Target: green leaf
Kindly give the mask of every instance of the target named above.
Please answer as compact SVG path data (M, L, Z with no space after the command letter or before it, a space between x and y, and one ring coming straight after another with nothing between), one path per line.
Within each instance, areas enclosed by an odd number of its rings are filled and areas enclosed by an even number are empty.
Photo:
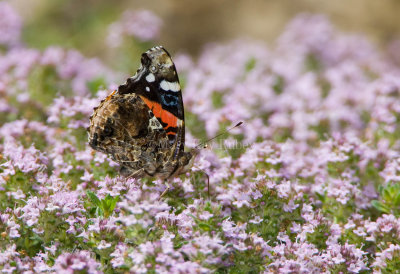
M96 215L100 217L103 217L104 215L104 211L99 207L97 207L96 210Z
M98 207L102 206L101 205L101 202L94 192L88 190L86 193L89 198L93 204L97 206Z
M107 194L105 198L102 200L102 204L104 209L109 209L113 198L112 197L110 194Z
M212 209L211 204L208 200L205 205L204 210L210 212L211 214L213 210Z
M398 207L396 206L400 206L400 192L398 192L394 199L393 203L394 205L394 206Z
M205 223L199 223L198 225L200 229L205 231L209 231L211 230L211 226L209 224Z
M99 208L100 208L102 212L102 216L106 217L110 216L114 209L116 205L116 204L119 200L119 196L113 197L109 194L107 194L107 196L103 199L100 202L100 204Z
M382 197L383 199L384 200L388 202L391 202L392 200L392 188L389 186L383 189Z
M108 201L104 199L102 200L101 201L101 206L100 207L106 211L108 211L109 208Z
M321 194L317 192L315 193L319 200L323 202L324 202L326 197L325 193L323 194Z
M384 187L381 185L379 185L378 187L378 191L381 195L382 194Z
M110 211L113 211L114 210L116 205L119 200L119 196L117 196L113 198L110 205Z
M371 203L373 207L374 207L378 210L385 213L390 213L390 209L385 205L381 202L376 200L373 200Z
M177 243L174 247L176 249L180 248L184 245L188 243L188 241L181 241Z

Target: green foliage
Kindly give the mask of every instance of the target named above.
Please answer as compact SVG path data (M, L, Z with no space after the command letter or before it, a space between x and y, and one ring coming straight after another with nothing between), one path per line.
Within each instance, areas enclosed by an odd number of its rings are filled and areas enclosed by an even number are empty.
M110 194L107 194L105 198L101 199L99 199L95 193L91 191L88 190L86 193L91 203L90 205L89 203L89 212L93 213L98 217L102 217L107 218L112 215L113 212L117 202L119 201L119 196L112 197Z
M191 133L197 138L201 141L205 141L207 139L207 135L205 129L205 123L198 118L197 115L187 111L185 111L185 121L186 127L191 129Z
M321 77L319 78L318 79L318 84L320 88L321 93L321 97L323 98L327 98L329 95L332 88L331 83L326 79L322 77Z
M42 9L36 9L35 20L31 20L23 29L23 39L29 46L42 49L54 44L72 48L78 48L87 53L92 54L104 48L104 40L106 36L109 24L113 21L120 15L122 7L118 3L122 4L121 0L111 1L102 0L96 1L96 5L89 1L83 2L78 0L64 1L53 1L45 0L41 5Z
M275 78L275 82L272 87L276 95L282 94L283 90L284 90L285 80L282 76L278 75Z
M104 78L95 78L97 79L93 79L87 83L87 86L92 95L94 95L101 89L105 89L107 86L107 84Z
M214 108L218 109L223 107L225 105L224 100L224 94L225 93L221 92L214 91L211 96L212 97L212 101Z
M29 76L29 85L28 89L31 98L40 103L44 106L50 105L56 97L62 95L67 96L67 95L71 96L72 92L69 86L67 81L61 80L56 71L54 67L48 66L43 66L41 67L35 68Z
M380 195L380 199L378 200L374 200L371 202L372 206L378 210L380 212L389 214L391 213L398 217L399 215L400 217L400 184L398 183L389 183L388 185L384 186L379 186L378 190Z
M356 209L356 205L353 200L349 200L346 204L339 202L334 198L326 196L324 193L323 197L324 197L322 201L323 201L321 209L325 216L333 220L337 223L341 223L342 224L347 223L349 217L353 214L355 207Z
M308 71L312 71L317 72L321 70L322 69L322 65L318 57L313 54L309 54L306 56L305 65L305 70Z
M219 268L215 273L250 273L254 274L263 272L265 270L265 266L267 262L267 257L262 256L256 251L249 250L249 251L240 252L238 251L233 253L229 258L230 261L232 261L232 266L224 268Z
M2 187L4 189L0 189L0 212L4 212L7 208L11 208L24 205L26 203L19 199L15 199L11 198L6 195L7 192L15 192L20 190L24 193L30 193L35 192L34 187L35 180L32 174L27 174L17 170L14 175L9 175L5 178L6 180L6 184L3 184ZM1 166L0 168L0 174L1 172Z
M326 120L321 120L318 125L309 127L314 130L318 135L319 141L324 140L325 140L329 137L328 136L330 129L330 123L328 119L324 119Z
M326 249L327 245L326 242L328 238L330 235L330 227L328 223L320 223L315 229L314 227L314 232L312 233L307 234L307 241L315 245L318 249L322 251Z
M255 68L257 62L256 58L252 57L254 58L250 58L245 65L245 71L248 72L249 72Z

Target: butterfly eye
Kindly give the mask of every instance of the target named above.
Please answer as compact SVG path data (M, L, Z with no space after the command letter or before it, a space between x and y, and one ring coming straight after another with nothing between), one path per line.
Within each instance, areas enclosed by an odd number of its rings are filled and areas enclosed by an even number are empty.
M157 69L156 66L153 65L150 67L150 71L154 73L156 70Z

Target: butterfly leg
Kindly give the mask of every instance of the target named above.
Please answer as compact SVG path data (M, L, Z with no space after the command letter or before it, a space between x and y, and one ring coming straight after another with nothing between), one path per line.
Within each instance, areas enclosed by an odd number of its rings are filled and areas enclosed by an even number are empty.
M209 175L205 172L203 173L206 175L207 179L207 185L208 199L210 199L210 184Z
M207 181L207 187L208 199L210 199L210 181L209 176L205 170L201 169L199 170L201 171L206 175Z
M128 176L127 175L126 179L132 178L135 178L136 175L144 171L144 169L140 169L132 173Z
M170 187L170 184L169 186L168 181L165 182L166 188L162 193L160 196L159 200L161 200L162 197L169 191Z

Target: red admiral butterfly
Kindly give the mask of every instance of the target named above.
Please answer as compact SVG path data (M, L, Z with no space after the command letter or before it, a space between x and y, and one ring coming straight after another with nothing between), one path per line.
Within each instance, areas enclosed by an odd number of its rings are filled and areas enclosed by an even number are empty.
M186 172L191 165L199 150L195 149L189 152L184 152L185 138L184 110L181 90L177 73L170 55L163 47L157 46L142 54L140 67L134 76L127 79L126 83L120 86L100 103L90 118L90 125L88 129L89 137L89 145L94 149L107 154L122 166L122 172L130 177L139 178L147 176L165 180Z

